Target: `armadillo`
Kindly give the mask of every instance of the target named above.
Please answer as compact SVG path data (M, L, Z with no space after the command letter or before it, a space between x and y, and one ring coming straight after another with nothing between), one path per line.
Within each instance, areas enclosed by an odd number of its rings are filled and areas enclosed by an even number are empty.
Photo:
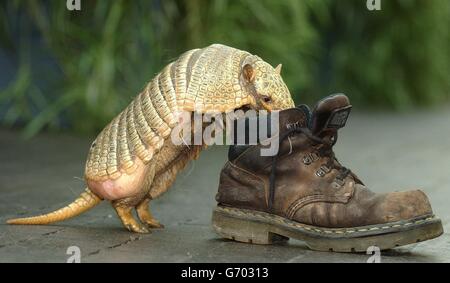
M92 208L104 200L110 201L125 227L132 232L147 233L153 228L163 227L150 213L149 202L168 190L174 181L178 172L184 168L190 160L196 159L204 146L200 145L189 146L173 144L170 137L171 132L180 121L178 113L182 111L205 113L212 111L223 113L244 108L273 111L293 107L294 103L287 87L280 76L281 64L274 68L257 56L241 50L219 44L214 44L204 48L187 51L176 60L168 65L152 79L138 96L102 130L90 147L85 168L86 189L75 201L60 209L44 215L9 220L8 224L19 224L42 225L57 222L74 217ZM140 222L132 215L135 208Z

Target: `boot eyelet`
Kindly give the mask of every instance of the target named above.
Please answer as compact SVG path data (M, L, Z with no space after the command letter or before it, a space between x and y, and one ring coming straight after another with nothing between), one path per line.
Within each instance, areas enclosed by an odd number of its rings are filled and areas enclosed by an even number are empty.
M318 160L319 158L319 156L315 153L307 153L303 158L303 162L305 165L309 165L314 162Z
M303 162L305 165L309 165L313 162L312 161L309 157L310 156L304 156L303 158Z
M316 173L315 172L316 176L320 177L324 177L326 173L322 170L320 168Z
M320 170L325 171L323 172L327 173L331 172L331 169L326 165L321 165Z
M324 177L327 173L331 172L331 170L328 166L324 165L321 165L319 169L316 171L316 175L319 177Z

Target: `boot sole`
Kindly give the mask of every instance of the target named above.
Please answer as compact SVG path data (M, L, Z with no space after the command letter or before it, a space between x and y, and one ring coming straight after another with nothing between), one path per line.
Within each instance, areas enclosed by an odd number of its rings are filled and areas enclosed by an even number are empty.
M304 241L310 249L318 251L353 252L366 252L369 247L375 246L382 250L424 241L435 238L443 234L443 227L440 219L433 215L427 215L413 219L376 225L346 228L326 228L302 224L282 217L259 211L218 206L213 212L212 223L214 229L221 237L240 242L259 244L270 244L287 241L291 238Z

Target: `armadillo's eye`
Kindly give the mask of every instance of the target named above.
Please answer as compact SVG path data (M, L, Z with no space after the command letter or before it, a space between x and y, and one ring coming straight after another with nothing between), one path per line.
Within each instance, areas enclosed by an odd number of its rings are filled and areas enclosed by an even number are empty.
M265 103L270 103L272 101L271 97L267 96L263 96L262 98Z

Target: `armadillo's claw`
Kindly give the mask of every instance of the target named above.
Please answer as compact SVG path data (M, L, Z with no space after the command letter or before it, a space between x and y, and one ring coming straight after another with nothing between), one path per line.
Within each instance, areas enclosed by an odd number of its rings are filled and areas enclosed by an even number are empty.
M130 223L124 226L131 232L140 233L144 234L151 233L151 231L145 227L145 226L138 223Z
M137 233L150 233L150 230L146 227L134 219L132 212L132 207L124 207L119 205L115 205L113 204L116 211L123 224L129 231Z
M148 227L158 229L163 229L164 227L164 225L159 222L155 219L151 219L153 220L149 220L143 221Z
M149 228L164 228L164 225L163 225L158 221L154 218L149 209L149 208L148 204L150 200L148 199L144 199L137 207L136 205L136 209L138 216L142 223L146 224Z

